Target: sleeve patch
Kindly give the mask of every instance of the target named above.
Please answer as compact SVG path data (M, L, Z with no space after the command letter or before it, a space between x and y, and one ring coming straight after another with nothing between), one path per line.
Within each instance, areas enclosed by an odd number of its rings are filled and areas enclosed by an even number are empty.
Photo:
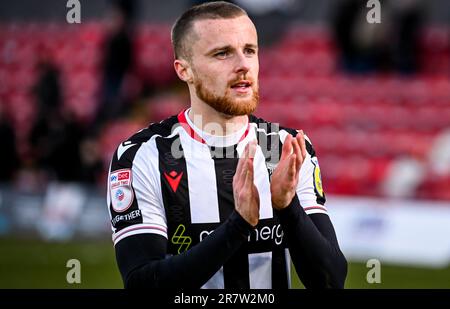
M133 190L131 185L132 177L132 173L131 169L122 169L110 173L110 189L111 203L114 211L119 212L123 212L127 210L131 206L133 202L134 196Z
M312 157L311 160L314 166L314 184L315 190L319 196L323 198L324 197L324 193L322 184L320 168L316 157Z

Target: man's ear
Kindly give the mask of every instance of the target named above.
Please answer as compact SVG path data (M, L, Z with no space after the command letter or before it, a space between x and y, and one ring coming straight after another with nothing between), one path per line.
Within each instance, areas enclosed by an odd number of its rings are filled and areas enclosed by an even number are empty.
M189 63L189 62L184 59L176 59L174 62L174 68L179 78L189 84L193 82L193 75L191 67Z

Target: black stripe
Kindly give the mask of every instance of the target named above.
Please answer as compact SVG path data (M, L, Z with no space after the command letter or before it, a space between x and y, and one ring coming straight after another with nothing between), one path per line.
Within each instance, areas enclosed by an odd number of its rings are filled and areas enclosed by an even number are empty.
M287 245L285 238L283 236L283 243L280 245L273 244L272 253L272 289L286 289L289 287L287 262L285 253L285 249ZM276 225L280 224L278 218L274 216L273 220Z
M218 199L220 222L224 222L229 216L234 209L233 182L233 177L235 173L239 158L237 156L236 146L231 146L231 151L227 148L217 147L210 147L211 155L213 159L215 171ZM230 158L224 158L224 153L228 152L235 154Z
M179 137L178 135L171 138L156 137L156 141L159 157L159 167L161 183L161 189L164 206L166 214L168 229L168 254L179 254L180 245L172 242L172 237L181 223L185 227L184 236L192 237L190 229L191 223L189 195L188 182L188 177L185 158ZM176 143L180 152L175 155L171 152L173 143ZM180 177L175 193L170 183L169 179L173 179L173 183L177 183L178 177ZM188 250L191 246L182 248Z
M227 153L228 148L218 148L210 149L214 162L218 199L220 222L223 223L230 215L234 209L234 202L232 182L236 169L238 161L237 155L233 156L233 158L225 158L220 154ZM224 282L224 288L239 288L246 289L250 288L249 275L248 252L248 245L244 244L237 251L223 266ZM233 145L233 151L236 155L236 147Z
M265 125L270 128L263 131L258 131L257 138L258 138L258 142L262 147L265 158L267 168L269 175L269 181L271 181L271 175L273 171L273 166L278 163L280 158L283 144L279 134L271 135L265 133L279 132L279 128L275 128L269 126L271 125L259 119L258 126ZM285 240L283 238L283 243L277 246L274 240L272 240L272 289L287 289L289 285L288 281L287 264L285 252L286 244ZM270 226L276 226L280 224L276 217L271 219ZM297 134L296 130L289 130L288 133L295 135Z
M277 248L272 251L272 289L288 289L288 281L287 266L285 253L285 249L279 245Z

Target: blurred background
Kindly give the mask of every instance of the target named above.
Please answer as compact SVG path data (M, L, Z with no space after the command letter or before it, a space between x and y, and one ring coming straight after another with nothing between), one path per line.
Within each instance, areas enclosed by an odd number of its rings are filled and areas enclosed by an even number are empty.
M450 288L450 2L443 0L381 0L381 23L369 24L366 18L371 9L364 0L235 0L249 12L258 29L260 41L260 103L256 115L292 128L303 129L311 139L318 155L329 211L343 251L350 262L346 288ZM65 18L71 9L64 0L0 1L0 163L0 288L121 288L122 284L115 260L105 196L107 171L112 154L119 143L143 127L177 113L189 104L187 87L177 79L172 66L173 57L170 42L170 26L188 6L202 1L174 0L159 1L80 0L81 23L69 24ZM66 261L77 258L81 264L81 285L66 282ZM366 279L368 259L378 259L381 264L381 283L369 284ZM302 287L296 278L294 287Z

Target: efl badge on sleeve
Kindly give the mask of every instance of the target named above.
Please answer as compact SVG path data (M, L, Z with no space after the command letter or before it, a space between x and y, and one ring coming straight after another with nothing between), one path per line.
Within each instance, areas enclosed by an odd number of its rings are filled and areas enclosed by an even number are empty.
M131 186L132 174L131 169L122 169L110 173L110 195L113 209L117 212L123 212L129 208L132 204L134 196L133 191Z
M324 196L323 188L322 184L320 168L316 157L314 157L311 159L314 166L314 186L317 193L322 197Z

